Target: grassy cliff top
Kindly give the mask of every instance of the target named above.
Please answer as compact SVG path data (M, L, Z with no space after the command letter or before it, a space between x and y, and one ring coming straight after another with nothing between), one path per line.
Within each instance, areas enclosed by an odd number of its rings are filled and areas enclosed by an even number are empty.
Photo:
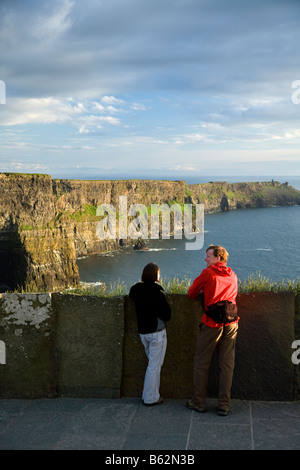
M22 177L26 178L39 177L51 178L51 176L47 174L35 173L22 173L6 172L2 172L0 175L5 175L6 177L13 178Z

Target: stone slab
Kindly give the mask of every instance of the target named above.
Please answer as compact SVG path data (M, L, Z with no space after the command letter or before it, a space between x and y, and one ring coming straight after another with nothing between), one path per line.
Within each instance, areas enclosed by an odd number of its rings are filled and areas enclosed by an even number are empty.
M53 305L57 315L57 344L60 366L58 377L58 392L60 396L93 397L119 397L122 371L123 338L124 324L124 302L123 297L105 298L94 296L89 296L53 294Z
M56 393L57 360L56 351L56 316L52 309L50 294L2 294L0 300L0 339L5 355L5 363L0 364L0 397L13 398L27 398L54 397Z

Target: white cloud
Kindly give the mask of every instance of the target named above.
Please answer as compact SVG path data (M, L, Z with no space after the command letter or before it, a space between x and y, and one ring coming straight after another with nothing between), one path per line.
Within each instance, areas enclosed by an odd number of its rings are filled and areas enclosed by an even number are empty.
M50 168L46 165L38 163L34 163L28 164L29 163L24 164L24 163L20 161L15 161L17 162L11 162L9 166L10 166L10 172L11 170L16 171L24 171L24 169L29 172L40 171L48 170ZM29 167L29 171L28 169Z
M93 109L99 112L106 113L118 113L123 111L123 109L121 108L117 108L114 106L110 105L110 104L105 106L99 102L95 101L91 104L93 105ZM124 104L126 103L122 100L119 100L115 99L115 104ZM107 103L106 101L103 101L103 99L101 99L102 102Z
M10 98L8 105L4 109L0 116L0 123L4 126L13 126L32 123L44 124L55 123L64 123L72 119L72 117L81 112L80 108L72 106L70 102L61 100L51 97L45 98Z
M146 106L143 104L137 103L133 103L130 107L131 109L139 111L144 111L146 110Z
M75 153L90 166L90 153L97 153L97 165L117 165L120 161L125 169L138 165L158 165L167 159L165 168L202 168L210 151L227 159L224 166L232 159L236 162L239 154L257 162L266 151L275 155L279 144L281 156L291 155L299 146L299 119L300 107L292 103L293 84L299 77L295 46L300 41L300 3L292 0L267 2L259 0L248 2L214 0L206 1L192 0L163 2L159 0L121 0L97 1L53 0L49 2L14 0L0 0L0 79L6 82L6 105L0 105L0 126L24 132L17 137L7 133L1 139L1 148L10 149L10 156L27 159L31 150L51 164L54 152L62 159L71 159Z
M116 98L113 96L104 96L101 100L103 103L111 105L122 105L124 104L124 100Z
M85 127L87 126L81 125L79 128L79 134L89 134L90 132L90 130Z
M68 0L60 0L55 2L54 7L52 12L39 15L35 18L35 21L32 27L32 33L35 38L41 41L55 41L71 27L71 20L69 15L75 3Z
M121 125L120 119L108 115L106 116L93 114L93 111L99 111L101 114L111 112L109 107L104 108L101 104L93 102L83 104L74 100L74 98L66 99L57 99L53 97L45 98L13 98L9 100L9 105L5 107L0 115L0 124L3 126L16 126L30 124L59 124L70 123L75 126L79 126L81 134L89 126L94 127L105 123L115 126Z

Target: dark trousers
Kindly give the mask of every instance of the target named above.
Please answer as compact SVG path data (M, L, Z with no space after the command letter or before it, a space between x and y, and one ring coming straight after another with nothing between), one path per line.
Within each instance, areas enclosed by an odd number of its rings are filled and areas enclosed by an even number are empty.
M194 380L192 398L194 404L202 408L206 408L206 403L209 372L214 351L217 349L220 372L219 381L219 408L229 410L230 406L230 401L232 381L235 362L235 345L238 327L238 323L233 323L226 326L223 335L223 327L219 328L211 328L204 324L201 324L197 342L194 360Z

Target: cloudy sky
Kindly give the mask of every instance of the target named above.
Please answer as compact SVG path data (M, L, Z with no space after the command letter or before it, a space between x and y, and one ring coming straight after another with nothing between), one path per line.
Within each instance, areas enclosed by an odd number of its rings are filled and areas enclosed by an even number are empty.
M46 173L56 177L127 177L194 178L212 175L223 177L262 175L272 178L283 175L300 175L299 145L300 141L300 0L29 0L0 0L0 151L0 171Z

